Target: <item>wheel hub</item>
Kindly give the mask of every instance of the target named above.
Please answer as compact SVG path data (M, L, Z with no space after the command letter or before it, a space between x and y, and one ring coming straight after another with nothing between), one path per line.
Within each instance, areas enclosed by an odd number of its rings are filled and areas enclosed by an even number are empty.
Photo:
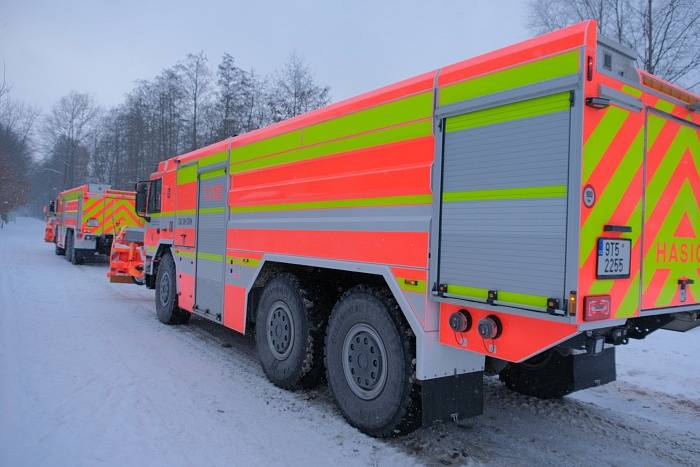
M170 276L166 271L161 277L160 289L159 291L161 303L163 305L167 305L169 300L170 288Z
M266 325L266 330L268 345L274 357L278 360L283 360L287 358L291 352L294 341L294 325L289 307L283 301L277 301L271 306Z
M386 382L387 357L383 341L376 330L367 324L361 323L353 326L347 334L343 346L343 367L346 380L353 393L364 400L370 400L376 398L382 391Z

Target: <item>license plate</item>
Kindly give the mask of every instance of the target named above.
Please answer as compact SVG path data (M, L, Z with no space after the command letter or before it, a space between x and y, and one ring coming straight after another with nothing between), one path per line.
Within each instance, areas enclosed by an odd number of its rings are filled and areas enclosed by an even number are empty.
M628 278L630 274L630 259L631 239L607 238L599 238L598 243L597 266L597 278Z

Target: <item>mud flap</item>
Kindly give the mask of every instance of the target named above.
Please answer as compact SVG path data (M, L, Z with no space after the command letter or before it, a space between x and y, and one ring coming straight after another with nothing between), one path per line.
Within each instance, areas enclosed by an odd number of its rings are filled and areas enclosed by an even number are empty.
M700 326L700 312L690 312L688 313L678 313L674 315L674 319L663 327L662 329L675 331L680 332L685 332Z
M595 355L585 354L571 355L573 372L572 391L576 391L609 383L616 380L616 370L615 347L611 347L604 349L602 353Z
M483 413L483 371L475 372L420 381L421 388L422 410L422 421L424 426L439 422L456 421Z

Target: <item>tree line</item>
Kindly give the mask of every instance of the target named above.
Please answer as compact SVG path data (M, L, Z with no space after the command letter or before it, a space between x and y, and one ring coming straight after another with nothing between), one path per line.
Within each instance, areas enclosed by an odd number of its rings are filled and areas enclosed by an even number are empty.
M187 55L183 60L163 70L152 79L137 81L133 89L126 94L122 103L110 108L101 107L90 95L74 91L60 98L46 114L40 117L36 109L30 109L29 118L14 118L14 127L7 127L2 116L2 108L29 111L24 107L7 99L5 104L0 99L0 130L8 128L18 135L17 147L5 152L14 154L13 161L0 161L0 166L13 166L13 172L2 171L0 186L6 186L5 178L12 182L13 208L29 202L33 212L38 214L46 203L62 190L88 182L105 183L119 189L132 189L136 181L146 179L160 161L303 113L326 105L329 101L329 87L317 84L310 69L299 56L292 54L280 68L266 77L238 66L232 54L224 54L219 63L213 68L204 52ZM41 157L38 162L32 162L31 153L38 153ZM9 94L9 86L5 86L5 95Z
M329 88L315 82L311 71L299 56L293 55L275 72L265 77L240 67L229 53L213 67L203 52L191 54L151 79L138 81L120 105L109 108L101 107L88 93L72 92L60 98L46 114L13 98L4 73L0 79L0 216L22 205L29 205L33 213L39 213L42 207L60 191L87 182L107 183L116 188L131 189L135 181L147 178L160 160L324 106L329 100ZM587 18L596 19L603 34L637 51L637 63L640 68L693 90L700 87L700 0L528 0L528 25L535 33L547 32Z

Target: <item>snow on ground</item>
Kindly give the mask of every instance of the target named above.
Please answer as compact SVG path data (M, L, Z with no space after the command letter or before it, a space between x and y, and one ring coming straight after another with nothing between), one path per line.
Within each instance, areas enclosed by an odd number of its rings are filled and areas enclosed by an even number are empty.
M163 326L155 318L152 292L139 286L107 283L105 263L73 266L53 253L53 245L42 243L43 224L37 220L20 219L0 232L0 466L186 465L340 465L361 464L384 465L440 464L503 465L698 465L700 454L700 328L685 334L663 331L618 350L618 381L606 386L584 391L558 401L542 401L512 393L491 377L486 381L486 412L460 426L450 424L427 428L397 440L374 440L347 425L335 407L327 389L293 393L280 390L267 381L256 360L252 339L196 317L187 326Z

